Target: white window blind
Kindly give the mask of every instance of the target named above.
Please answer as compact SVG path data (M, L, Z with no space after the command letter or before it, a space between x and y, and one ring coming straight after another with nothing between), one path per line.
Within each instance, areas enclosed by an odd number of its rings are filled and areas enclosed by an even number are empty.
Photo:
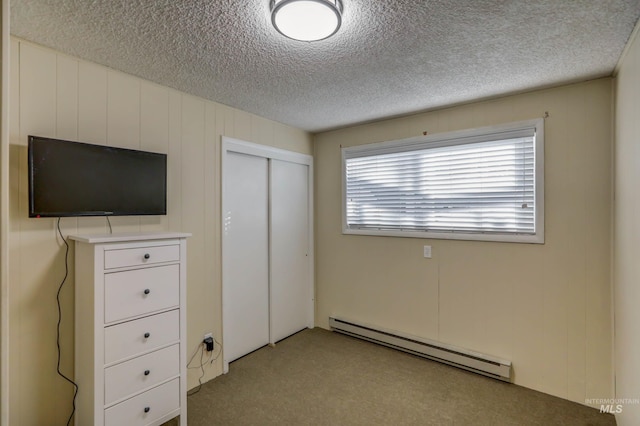
M541 242L537 206L541 176L537 176L537 150L541 150L541 122L537 121L519 127L512 125L501 128L484 129L343 149L345 186L344 215L346 233L417 234L423 237ZM473 233L480 237L469 238Z

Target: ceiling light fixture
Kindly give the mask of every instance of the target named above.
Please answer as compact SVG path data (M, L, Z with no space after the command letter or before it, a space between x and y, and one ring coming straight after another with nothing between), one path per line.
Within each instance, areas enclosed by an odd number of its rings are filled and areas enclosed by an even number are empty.
M343 9L342 0L271 0L270 6L272 23L278 32L291 39L302 41L316 41L325 39L335 34L341 25L341 18Z

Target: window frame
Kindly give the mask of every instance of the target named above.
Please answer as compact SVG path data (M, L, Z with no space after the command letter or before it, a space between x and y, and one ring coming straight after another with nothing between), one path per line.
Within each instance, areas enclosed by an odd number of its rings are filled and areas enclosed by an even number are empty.
M342 169L342 233L346 235L357 235L457 240L525 243L544 244L544 118L534 119L503 124L416 137L361 145L341 147ZM359 229L349 228L347 224L347 189L346 166L347 159L369 155L376 155L417 150L423 148L433 148L483 142L507 137L532 128L535 133L534 149L535 173L534 195L535 205L534 215L535 234L527 234L486 232L466 232L456 231L444 232L407 230Z

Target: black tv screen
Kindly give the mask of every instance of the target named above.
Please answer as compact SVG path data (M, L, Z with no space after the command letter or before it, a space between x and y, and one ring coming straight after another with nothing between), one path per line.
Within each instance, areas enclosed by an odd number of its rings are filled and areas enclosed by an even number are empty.
M167 158L166 154L119 148L53 139L29 135L28 145L29 217L101 216L106 215L122 216L127 215L166 215L166 196Z

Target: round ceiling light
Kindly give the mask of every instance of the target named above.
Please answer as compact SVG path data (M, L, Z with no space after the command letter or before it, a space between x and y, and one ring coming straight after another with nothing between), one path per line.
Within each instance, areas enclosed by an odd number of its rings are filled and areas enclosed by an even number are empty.
M289 38L301 41L316 41L328 38L337 32L340 27L343 8L341 0L271 0L271 14L272 22L277 31Z

